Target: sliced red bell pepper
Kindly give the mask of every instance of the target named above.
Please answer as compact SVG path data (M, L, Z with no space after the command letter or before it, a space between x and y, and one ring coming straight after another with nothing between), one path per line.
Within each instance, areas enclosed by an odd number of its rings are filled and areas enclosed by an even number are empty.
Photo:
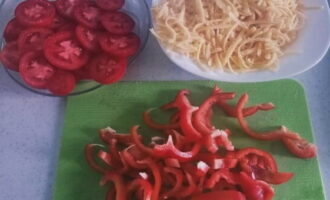
M149 158L139 161L136 161L140 164L144 164L148 166L152 172L154 179L153 178L154 182L152 196L150 200L158 200L160 191L161 189L162 183L162 179L159 166L155 161Z
M271 141L280 140L284 137L286 138L299 139L300 137L298 134L290 133L283 131L283 130L282 126L280 129L268 132L261 133L257 133L250 129L248 125L248 124L244 118L243 109L248 100L248 93L247 95L246 93L242 95L237 104L237 118L240 125L244 132L251 137L255 139L262 140L266 140Z
M194 180L192 175L190 173L186 172L185 171L186 180L187 178L188 185L187 187L182 189L177 195L177 197L179 197L183 198L187 197L191 195L196 191L197 191L198 188Z
M137 178L139 179L135 179L129 183L127 187L128 189L128 196L132 196L131 195L134 191L139 190L137 189L143 190L143 199L141 200L151 200L153 190L151 184L146 180L142 178Z
M232 184L236 184L235 179L232 174L228 169L221 169L212 173L209 179L206 180L205 184L205 188L209 189L213 189L220 180L220 179L224 179L227 183Z
M105 174L107 170L102 167L95 161L94 157L95 151L94 153L95 148L103 148L104 150L104 146L96 144L89 144L85 146L85 158L89 166L95 170L100 173Z
M170 197L175 197L177 195L181 188L183 183L183 175L181 170L170 167L164 167L164 172L168 174L172 174L175 178L176 179L175 184L171 189L165 192L162 196L162 198L166 199Z
M265 181L271 184L280 184L284 183L288 181L293 177L293 173L278 172L278 168L276 162L271 154L256 148L245 148L235 152L235 156L239 161L241 169L252 176L256 179Z
M110 144L111 139L115 139L119 142L117 143L126 144L132 144L133 142L130 134L120 134L116 132L116 131L109 127L108 127L104 129L101 129L99 132L100 139L105 143L108 144Z
M240 192L239 191L231 190L227 190L225 191L214 191L201 194L194 196L193 196L191 200L246 200L245 196Z
M131 167L135 168L136 169L145 169L146 167L146 165L140 164L137 162L136 158L134 158L134 156L129 153L127 149L126 149L122 151L121 154L126 163Z
M243 193L246 197L249 200L270 200L273 198L274 194L274 190L271 186L266 183L262 181L255 180L253 179L245 173L244 172L240 172L239 174L235 176L235 182L239 184L242 189Z
M107 193L106 196L106 200L115 200L115 189L113 188L109 188Z
M145 146L137 137L138 136L137 129L139 128L138 126L134 126L133 128L132 126L131 132L134 142L139 149L144 152L154 157L159 158L174 158L185 162L190 160L199 152L201 148L201 144L197 142L193 145L192 150L187 152L183 152L176 148L173 142L172 136L170 135L169 135L167 143L162 145L155 145L154 148L150 148Z
M234 156L230 157L223 157L217 154L206 153L204 152L200 152L199 155L198 153L194 159L194 161L203 161L207 163L211 168L212 169L218 170L219 169L228 169L235 168L237 164L238 160Z
M179 128L179 124L178 122L167 124L161 124L157 123L151 119L153 118L150 117L150 113L151 109L149 110L148 110L143 113L143 117L144 121L146 124L148 126L153 129L158 130L175 129Z
M307 159L315 157L317 154L317 149L315 145L310 143L306 140L301 138L302 139L297 139L283 138L282 141L290 152L300 158Z
M103 177L100 183L102 187L105 184L110 181L114 183L116 196L116 200L128 200L127 193L127 192L124 181L121 175L118 174L114 172L110 172L108 171Z

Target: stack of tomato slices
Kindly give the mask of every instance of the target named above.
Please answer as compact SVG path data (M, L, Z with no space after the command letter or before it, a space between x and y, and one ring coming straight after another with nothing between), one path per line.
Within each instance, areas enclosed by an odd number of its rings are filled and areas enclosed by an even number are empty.
M119 11L125 3L124 0L58 0L54 1L40 0L27 0L22 2L16 7L15 16L7 25L4 32L4 38L6 43L0 54L0 59L5 67L15 71L19 72L22 78L29 86L39 89L47 89L55 95L67 95L74 89L77 82L84 79L91 79L103 84L110 84L119 81L125 74L128 62L128 58L136 53L140 47L140 39L133 31L135 24L134 20L130 16L123 12Z
M214 200L272 200L275 193L271 185L283 184L293 178L293 173L279 172L276 161L271 154L257 148L249 147L236 150L230 139L231 131L227 129L217 129L211 122L214 106L220 107L228 117L236 117L243 131L252 138L266 140L281 140L295 156L306 159L316 156L316 149L314 145L309 143L297 134L290 131L286 128L281 127L280 129L266 133L254 133L245 122L245 118L253 115L260 110L266 111L274 108L272 102L249 107L245 107L248 98L248 94L243 94L235 106L230 105L226 102L235 97L235 93L224 92L216 86L211 95L198 107L193 106L188 99L189 90L181 90L173 101L161 107L162 110L172 109L176 110L167 124L161 124L154 121L150 114L150 110L145 112L143 116L145 123L151 128L161 131L165 137L152 137L150 145L144 145L142 137L138 132L139 126L132 126L130 134L119 134L110 127L100 130L100 139L107 145L93 144L86 145L85 156L90 167L102 174L101 186L111 182L115 185L109 189L106 199L127 200L131 199L146 200L203 200L207 199Z

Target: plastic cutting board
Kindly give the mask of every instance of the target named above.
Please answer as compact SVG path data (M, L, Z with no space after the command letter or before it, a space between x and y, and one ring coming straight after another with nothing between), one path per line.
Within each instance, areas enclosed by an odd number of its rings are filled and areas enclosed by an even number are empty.
M292 80L282 80L273 82L240 84L224 83L208 81L141 82L125 82L103 87L97 90L83 95L70 97L68 99L63 133L54 192L53 200L104 200L107 189L99 186L100 175L95 172L87 166L83 154L84 146L89 143L101 143L98 137L98 129L110 126L120 132L128 132L130 127L137 124L142 125L142 112L149 108L156 107L173 100L178 90L185 88L191 91L190 99L196 106L211 93L212 87L216 84L224 90L237 92L237 95L247 91L250 96L249 104L272 102L276 105L276 109L268 112L261 112L248 119L253 129L260 130L270 129L282 124L299 133L309 141L313 141L312 129L309 118L304 91L300 84ZM317 159L304 160L293 157L280 142L266 142L252 140L242 133L235 119L224 117L219 109L215 109L215 116L212 122L218 127L226 127L231 129L233 133L232 139L236 147L241 148L251 146L260 148L273 154L278 163L279 171L295 173L295 177L288 183L275 187L276 193L274 200L324 200L322 185ZM153 116L160 122L165 121L166 113L154 111ZM158 133L143 127L140 132L146 137Z

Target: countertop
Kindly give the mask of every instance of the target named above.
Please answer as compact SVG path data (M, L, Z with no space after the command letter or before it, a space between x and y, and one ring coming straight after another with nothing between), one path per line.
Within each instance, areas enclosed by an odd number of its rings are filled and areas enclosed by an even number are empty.
M51 199L52 193L52 187L55 176L55 171L60 145L61 132L65 110L66 98L47 97L39 95L26 90L12 81L2 68L0 68L0 191L0 200L16 200L20 199L33 200L47 200ZM321 173L324 184L324 189L330 200L330 171L326 169L330 167L330 136L328 124L330 121L330 66L330 52L325 57L316 67L305 73L293 78L302 83L306 91L316 143L318 147L318 158L320 162ZM182 70L173 64L163 53L153 37L150 37L146 47L142 53L130 67L124 79L125 81L142 80L193 80L202 79Z

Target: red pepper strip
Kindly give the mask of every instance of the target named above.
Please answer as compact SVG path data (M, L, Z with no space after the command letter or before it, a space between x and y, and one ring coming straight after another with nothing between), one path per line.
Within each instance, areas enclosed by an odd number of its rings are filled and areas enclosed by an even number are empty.
M277 164L272 155L266 152L259 149L253 148L245 148L240 150L235 153L235 157L240 160L239 161L240 165L243 171L247 173L252 175L255 179L266 181L267 183L274 184L280 184L284 183L288 181L293 177L293 173L282 173L278 172Z
M165 165L169 167L178 168L180 168L181 167L180 162L176 159L172 158L168 158L164 160Z
M204 136L204 144L209 152L214 153L218 151L218 146L224 146L226 150L231 151L235 150L234 149L234 147L231 141L229 140L227 132L220 130L216 129L218 130L213 130L211 134L205 135Z
M173 129L171 130L168 131L169 134L167 135L171 135L174 139L175 143L175 147L178 149L181 149L185 143L186 141L185 142L185 137L183 136L177 131Z
M148 181L141 178L137 179L136 179L129 183L127 187L128 187L128 196L132 196L131 195L134 191L139 189L143 190L143 200L150 200L152 196L152 187L150 183Z
M228 190L224 191L214 191L194 196L191 200L246 200L245 196L240 192L235 190Z
M167 199L169 197L175 197L180 190L182 186L183 182L183 175L181 171L181 170L169 167L164 167L163 171L169 174L173 174L176 180L175 185L169 190L165 192L162 196L162 198Z
M262 181L257 181L253 179L245 173L244 172L240 172L235 178L237 180L235 180L241 187L243 192L247 198L249 200L270 200L272 199L274 195L274 191L272 187L266 183Z
M191 195L197 190L197 186L191 174L187 172L185 172L185 174L187 181L189 185L190 186L188 186L182 190L177 194L177 197L181 197L182 198L187 197Z
M177 111L177 113L175 113L171 116L170 121L171 124L178 123L179 121L180 115Z
M205 145L209 152L214 153L218 150L218 146L213 136L215 129L214 127L210 128L209 125L211 124L210 120L211 119L207 116L211 109L212 111L212 106L219 101L223 99L232 99L236 96L235 95L234 93L220 93L216 94L213 94L203 102L199 108L195 113L193 119L193 124L198 131L202 133L205 139ZM225 144L225 148L228 150L233 150L234 148L230 141L229 142L228 138L224 138L221 136L219 137L222 137L224 141L222 142Z
M140 164L143 164L148 165L153 174L154 179L154 183L152 196L150 200L158 200L159 195L162 184L162 180L160 172L160 169L158 165L154 160L148 158L140 161L136 161Z
M270 103L266 103L262 104L259 104L254 106L248 107L243 109L243 116L246 117L254 115L256 113L261 110L264 111L266 111L271 110L275 108L274 104ZM218 100L218 104L223 110L226 114L228 116L233 117L237 117L238 115L236 107L234 106L229 105L226 101L220 100L219 102Z
M210 108L207 112L205 117L206 117L205 123L206 127L210 129L214 129L215 128L213 124L212 123L213 110L211 109Z
M138 169L145 169L146 167L146 165L140 164L135 159L127 150L128 149L126 149L121 152L121 153L123 157L123 158L128 165L133 168Z
M185 136L186 136L186 140L193 141L195 141L201 138L201 133L195 129L192 123L192 119L193 113L198 109L191 105L186 95L188 95L190 91L186 90L181 90L177 95L174 104L179 110L180 116L179 125L180 123L180 128Z
M153 129L158 130L175 129L179 128L179 123L167 124L159 124L152 120L149 114L151 110L148 110L144 112L143 115L144 123L145 121L146 125Z
M237 107L237 111L238 115L237 118L240 125L244 132L251 137L255 139L262 140L266 140L271 141L280 140L283 138L289 138L296 139L300 139L300 137L298 134L290 133L283 131L283 128L281 128L281 129L263 133L257 133L250 129L248 125L248 124L244 118L243 111L243 109L248 100L248 93L247 95L246 93L242 95L238 102Z
M107 172L102 179L100 183L101 186L105 185L106 183L110 181L114 183L115 186L116 200L128 200L127 195L127 191L124 182L123 178L119 175L113 172Z
M112 166L112 161L111 157L109 153L101 150L99 150L98 154L97 154L100 159L105 163L110 166Z
M153 149L150 148L145 146L141 141L139 137L138 130L139 126L133 126L131 129L131 133L133 141L136 146L137 147L142 151L150 155L153 155Z
M114 200L115 198L115 189L114 188L110 188L107 193L106 196L106 200Z
M133 142L130 134L119 134L115 131L112 129L108 127L109 128L101 129L99 132L100 139L105 143L110 144L110 140L112 139L116 139L119 143L124 144L132 144Z
M232 184L236 184L236 183L232 174L228 169L220 169L213 173L212 174L210 178L206 180L205 184L205 188L209 189L213 189L220 180L220 179L224 179L227 183Z
M117 140L115 139L111 139L110 142L110 149L109 147L111 157L111 161L112 167L117 168L121 168L123 166L121 162L120 156L118 152L119 152L117 148Z
M210 128L206 125L210 123L209 120L209 118L207 118L207 113L208 115L209 110L211 110L213 105L220 100L225 99L233 99L235 95L234 93L219 93L221 94L216 94L212 95L208 98L201 104L199 108L195 113L193 119L193 124L195 128L205 136L211 134L214 130L214 128Z
M203 161L207 163L211 168L212 169L224 169L229 168L227 169L235 168L237 164L238 161L234 156L229 158L225 157L225 158L217 154L203 153L199 153L194 159L194 161Z
M160 145L155 145L154 149L152 149L152 155L159 158L174 158L182 162L188 161L192 160L195 155L199 152L201 148L201 144L200 144L197 142L194 144L191 151L183 152L176 148L173 142L172 136L170 135L166 144Z
M108 171L104 169L98 165L94 159L94 150L96 147L100 147L104 148L103 147L102 145L93 144L89 144L85 146L85 158L90 167L97 171L98 172L104 174Z
M291 153L295 155L300 158L307 159L315 157L317 154L317 149L315 145L310 143L304 139L297 139L283 138L282 141Z

